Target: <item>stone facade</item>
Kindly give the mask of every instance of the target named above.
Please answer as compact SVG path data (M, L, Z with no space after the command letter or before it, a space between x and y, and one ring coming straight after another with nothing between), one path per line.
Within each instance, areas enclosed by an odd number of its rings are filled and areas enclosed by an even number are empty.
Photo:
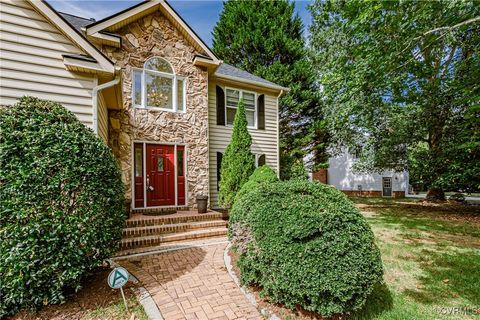
M121 28L116 33L122 37L122 48L104 47L103 51L116 65L122 68L123 109L109 111L109 144L120 163L122 174L126 187L126 197L130 202L132 198L131 176L132 172L132 146L134 141L143 141L187 144L187 150L188 206L193 207L195 203L195 196L200 193L208 195L208 116L207 99L208 77L207 71L193 65L193 59L196 54L205 54L195 50L167 18L158 11ZM154 56L162 57L172 65L176 74L186 78L186 113L181 113L133 108L132 103L132 68L142 68L146 60Z

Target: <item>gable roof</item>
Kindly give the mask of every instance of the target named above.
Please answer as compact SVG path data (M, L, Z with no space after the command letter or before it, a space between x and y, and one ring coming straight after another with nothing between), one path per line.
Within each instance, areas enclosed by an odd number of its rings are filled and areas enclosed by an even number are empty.
M237 68L233 66L226 63L223 63L219 65L214 74L216 77L231 80L235 80L263 86L279 90L284 90L288 91L289 89L281 86L269 81L248 72Z
M95 60L95 62L98 66L98 71L114 74L115 72L115 67L112 61L105 56L102 52L91 43L77 30L61 15L45 1L27 0L31 5L69 38L73 42Z
M165 0L147 0L117 13L86 26L86 35L92 35L101 31L114 31L132 22L157 10L159 10L170 20L174 23L177 27L196 48L198 50L208 56L214 63L219 64L220 60L194 31Z
M135 20L160 8L169 8L176 16L171 16L184 24L184 31L188 31L191 36L195 36L197 45L202 44L201 48L205 51L206 55L196 55L196 58L204 59L207 63L215 65L216 69L213 75L217 78L234 81L242 82L248 84L269 88L275 90L289 91L289 88L284 87L233 66L225 63L217 58L213 52L209 48L188 25L173 9L165 0L154 0L152 1L145 1L117 13L113 15L97 21L62 12L57 13L79 32L82 28L86 29L86 33L91 35L106 32L103 30L113 31L131 22L131 18L136 16ZM156 6L163 5L161 7Z

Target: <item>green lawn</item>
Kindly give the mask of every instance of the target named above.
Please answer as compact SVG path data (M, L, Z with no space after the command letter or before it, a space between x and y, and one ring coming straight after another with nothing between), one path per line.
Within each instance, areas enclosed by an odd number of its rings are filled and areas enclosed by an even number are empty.
M147 320L148 317L143 308L138 301L136 297L133 295L128 298L129 313L126 311L123 300L111 304L107 306L99 306L82 316L81 320L94 320L101 319L128 320L132 319L132 314L136 314L133 319L138 320Z
M464 193L466 192L462 193L464 196L469 197L480 197L480 193ZM446 197L447 196L450 196L457 193L458 192L445 192ZM419 192L419 194L426 195L427 192L426 191L424 192Z
M377 243L381 251L385 270L385 283L377 287L374 293L367 302L365 309L351 317L357 319L480 319L480 206L436 205L426 205L418 200L373 199L353 198L369 222L376 236Z

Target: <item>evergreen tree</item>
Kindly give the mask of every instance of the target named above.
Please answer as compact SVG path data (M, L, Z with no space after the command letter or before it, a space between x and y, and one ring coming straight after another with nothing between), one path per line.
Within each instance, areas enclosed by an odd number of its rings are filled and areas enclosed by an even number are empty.
M213 31L213 51L226 62L268 80L289 88L289 92L284 93L279 102L281 157L301 159L307 153L312 153L313 164L324 162L327 136L314 72L306 50L301 19L294 12L294 4L284 0L280 1L229 1L224 3L224 7L219 20ZM284 165L297 162L289 159L281 161ZM287 172L289 167L282 166ZM280 173L282 177L289 175Z
M245 107L242 99L238 102L238 107L235 115L231 140L225 151L222 162L221 171L221 177L219 195L219 204L227 208L233 204L236 194L248 180L255 168L255 159L250 150L252 140L247 128L248 125L245 113Z

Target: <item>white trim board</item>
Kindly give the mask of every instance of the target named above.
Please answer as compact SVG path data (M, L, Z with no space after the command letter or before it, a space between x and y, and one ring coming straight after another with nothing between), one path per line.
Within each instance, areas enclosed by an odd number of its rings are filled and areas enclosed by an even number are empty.
M69 24L53 9L49 5L43 1L28 0L29 3L40 13L46 18L71 40L93 58L96 60L103 71L109 73L114 74L115 70L114 64L106 57L92 44L86 39L82 36Z

